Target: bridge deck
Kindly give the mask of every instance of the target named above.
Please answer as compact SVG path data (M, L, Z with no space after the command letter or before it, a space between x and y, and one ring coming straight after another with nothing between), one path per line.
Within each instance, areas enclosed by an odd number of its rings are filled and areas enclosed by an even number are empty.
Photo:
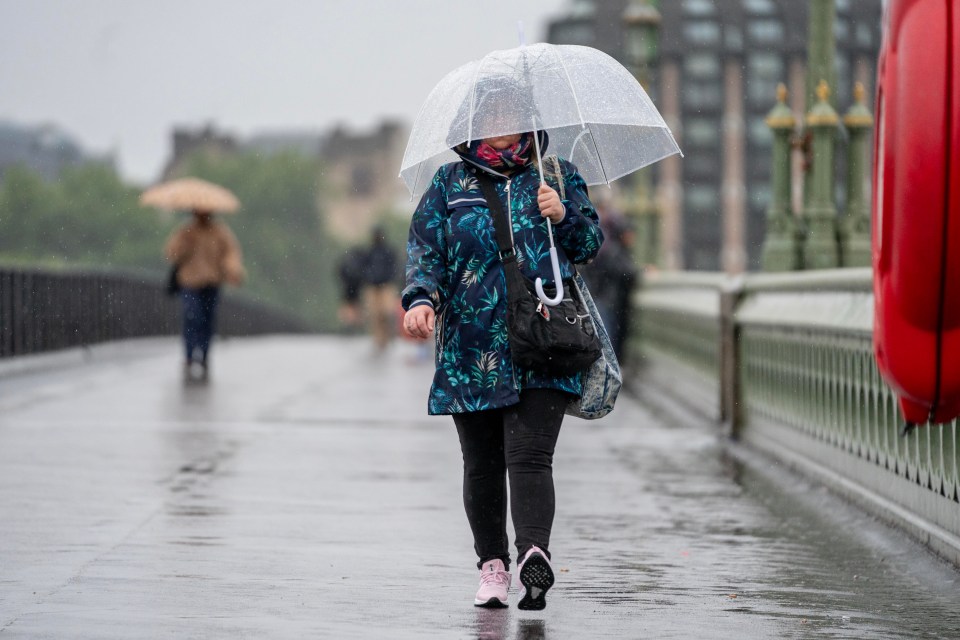
M432 367L415 363L407 344L376 361L363 340L271 337L217 343L212 381L206 386L185 386L179 378L177 344L171 340L147 340L96 347L86 358L70 353L0 364L0 637L7 638L471 638L587 638L960 637L957 573L905 539L759 458L730 457L710 426L690 416L650 409L625 396L612 416L594 424L571 419L565 424L556 459L558 510L552 547L559 580L544 613L478 610L471 606L476 577L471 541L460 503L459 448L449 419L425 416L425 397Z

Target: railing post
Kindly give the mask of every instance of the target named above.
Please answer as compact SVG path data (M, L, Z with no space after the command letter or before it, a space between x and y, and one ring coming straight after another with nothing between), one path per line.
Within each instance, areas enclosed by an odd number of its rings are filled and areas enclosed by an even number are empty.
M13 286L13 273L0 270L0 358L7 356L12 355L12 336L13 332L12 325L15 316L13 312L13 296L12 292Z
M737 440L739 431L742 420L742 394L740 380L740 332L736 320L736 312L743 296L744 282L743 277L737 277L730 280L720 289L720 350L719 355L720 419L727 436Z
M804 213L809 231L804 246L804 269L835 268L839 266L839 254L837 240L838 231L836 209L833 202L834 137L839 118L828 101L830 90L827 82L822 80L817 91L819 102L807 113L806 122L808 129L812 134L812 166L808 175L808 201Z
M864 103L865 91L863 84L858 82L854 88L855 104L848 110L843 119L844 124L849 132L846 210L841 227L841 264L845 267L866 267L871 265L871 222L866 193L865 182L867 178L867 137L873 126L874 120Z
M773 134L772 163L772 197L767 212L767 227L762 259L763 269L767 271L791 271L799 268L800 258L797 230L798 226L791 205L791 144L790 139L796 125L796 120L785 102L788 90L782 82L777 89L778 102L765 119Z

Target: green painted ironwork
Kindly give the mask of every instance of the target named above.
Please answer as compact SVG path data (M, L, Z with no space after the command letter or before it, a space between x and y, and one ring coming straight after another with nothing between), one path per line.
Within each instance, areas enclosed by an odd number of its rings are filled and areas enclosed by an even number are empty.
M657 372L659 381L669 385L669 379L682 379L695 388L693 395L688 394L687 400L694 399L700 409L712 417L718 416L720 350L719 287L724 277L718 274L704 277L690 276L676 280L667 275L655 278L653 282L645 285L638 297L638 304L640 308L637 333L641 339L634 341L639 350L639 360L648 373Z
M859 496L872 496L873 506L948 558L960 565L960 424L926 425L901 438L899 434L902 421L894 394L880 376L873 354L873 308L872 279L870 269L840 269L790 274L756 274L734 280L716 276L674 274L649 278L638 300L643 320L640 347L648 362L641 375L656 382L659 367L670 369L669 390L686 401L689 389L716 391L714 402L733 394L732 434L794 464L799 459L838 478L841 491L858 486ZM734 291L735 304L722 314L720 301ZM723 340L733 340L733 349L722 350ZM723 370L735 372L724 380Z
M900 419L895 397L881 379L874 362L871 337L823 330L793 330L783 327L756 327L743 331L743 385L748 421L764 418L785 424L809 436L902 477L954 502L960 501L958 494L957 422L915 429L906 439L899 435Z
M803 263L805 269L825 269L839 266L839 253L837 239L837 213L833 200L835 135L839 117L828 101L830 90L826 81L821 81L818 91L819 100L806 116L807 129L812 137L812 158L807 181L807 202L803 212L808 232L803 248Z
M834 25L836 16L836 10L834 0L810 0L809 7L807 49L808 65L806 83L806 105L815 105L818 99L817 90L821 81L826 81L829 86L836 86Z
M773 133L772 162L772 173L771 177L772 197L767 212L767 228L762 261L764 271L790 271L799 269L801 260L797 221L793 213L791 202L791 140L797 121L786 104L787 92L785 85L781 83L778 87L777 94L778 102L766 117L766 123Z
M855 102L843 117L843 122L849 134L849 141L847 149L848 158L847 191L845 214L840 227L841 247L841 262L843 266L860 267L871 266L871 222L865 183L868 164L868 138L874 123L872 115L865 105L865 89L862 83L857 82L854 88Z
M630 0L621 16L624 38L623 51L627 66L640 84L649 92L651 88L652 70L656 66L659 53L659 34L661 15L655 3L648 0ZM633 251L636 261L642 265L661 265L660 230L661 219L659 208L655 200L652 174L650 168L640 170L624 181L627 193L625 205L626 213L635 221L636 241Z
M771 420L790 427L853 456L866 460L957 503L960 499L958 494L957 421L942 425L927 425L904 438L899 435L901 422L895 396L881 378L873 357L872 326L873 301L869 270L858 269L865 276L859 287L849 281L847 290L818 289L786 291L749 285L735 319L740 329L740 362L742 401L746 408L743 429L751 429L758 420Z

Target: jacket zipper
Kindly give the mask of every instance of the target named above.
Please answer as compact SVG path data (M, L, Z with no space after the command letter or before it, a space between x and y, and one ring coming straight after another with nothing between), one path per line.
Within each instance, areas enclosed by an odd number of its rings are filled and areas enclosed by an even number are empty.
M507 176L506 183L507 209L506 210L508 214L508 226L515 257L517 255L516 251L517 251L514 240L512 217L511 194L511 178ZM516 368L511 357L511 363L513 386L514 390L519 396L520 390Z
M514 245L514 251L517 251L514 242L514 238L512 220L511 191L511 178L508 177L506 183L507 206L508 220L508 224L511 240L511 244Z

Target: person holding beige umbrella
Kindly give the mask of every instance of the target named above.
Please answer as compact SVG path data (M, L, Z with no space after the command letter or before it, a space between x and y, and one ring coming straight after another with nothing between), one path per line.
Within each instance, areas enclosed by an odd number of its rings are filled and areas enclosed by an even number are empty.
M186 381L207 381L209 371L209 353L215 327L220 288L225 284L241 285L245 277L240 246L236 238L226 224L214 218L213 213L235 213L241 204L230 191L218 185L194 178L183 178L158 185L149 189L142 194L140 201L142 205L168 209L192 211L192 218L174 231L167 240L164 249L165 258L175 267L171 279L172 289L178 292L182 302L183 320L183 336L185 352L184 377Z

